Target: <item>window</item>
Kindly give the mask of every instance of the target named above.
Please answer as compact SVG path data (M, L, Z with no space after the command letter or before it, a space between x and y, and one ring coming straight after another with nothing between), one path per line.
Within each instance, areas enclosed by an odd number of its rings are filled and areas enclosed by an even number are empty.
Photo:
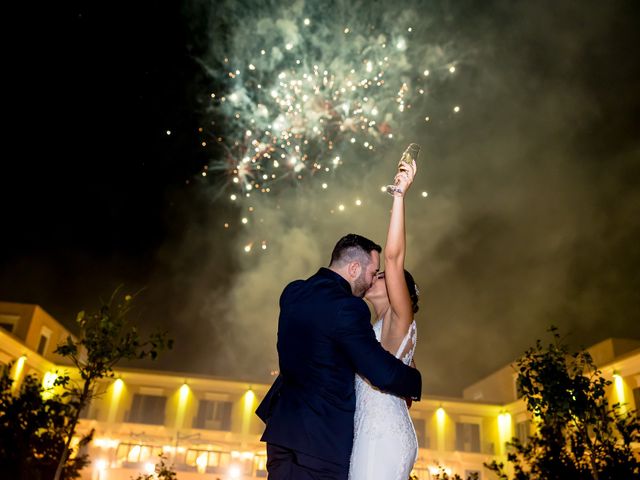
M164 423L164 418L166 401L166 397L154 395L134 394L132 405L129 414L129 422L138 423L160 425Z
M430 448L428 435L427 437L426 432L426 424L424 419L413 419L413 422L416 433L419 448Z
M524 421L516 423L516 437L520 442L521 444L525 445L529 442L531 424L529 420Z
M456 422L456 450L467 452L480 452L480 425L473 423L466 423Z
M4 329L10 333L13 333L16 326L20 317L17 315L4 314L0 314L0 328Z
M196 428L215 430L230 431L231 429L231 411L232 403L227 401L211 400L201 400L199 403L198 414L194 426Z
M197 466L204 467L206 473L226 473L231 463L231 454L228 452L208 450L188 449L185 456L185 464L189 466L195 467ZM245 473L246 475L250 475L250 471Z
M135 464L143 462L155 462L159 455L163 453L163 450L161 446L122 443L118 445L116 452L116 460L119 465L128 466L128 464Z
M50 336L51 338L52 331L46 327L42 326L41 332L38 344L36 349L37 353L44 356L47 349Z

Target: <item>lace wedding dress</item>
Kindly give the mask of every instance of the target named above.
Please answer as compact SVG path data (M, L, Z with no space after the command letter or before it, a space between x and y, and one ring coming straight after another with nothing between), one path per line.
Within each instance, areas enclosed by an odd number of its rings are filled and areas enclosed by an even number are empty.
M416 460L418 448L416 434L404 398L381 392L369 384L366 379L356 375L355 383L356 389L356 408L354 422L354 439L349 476L349 480L407 480ZM416 323L413 321L395 356L407 365L411 363L415 349L417 334ZM383 321L379 319L373 326L377 341L380 341Z

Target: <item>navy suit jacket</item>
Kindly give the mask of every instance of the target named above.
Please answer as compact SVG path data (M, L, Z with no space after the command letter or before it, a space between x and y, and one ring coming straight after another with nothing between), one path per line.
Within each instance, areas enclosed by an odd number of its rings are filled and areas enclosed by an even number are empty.
M407 366L383 349L376 339L370 323L370 312L364 301L352 295L349 283L338 274L323 267L309 279L294 281L285 288L281 296L277 347L279 356L280 374L255 412L267 425L261 440L348 467L352 447L355 404L354 373L359 373L380 389L401 396L419 400L421 393L421 374L415 369Z

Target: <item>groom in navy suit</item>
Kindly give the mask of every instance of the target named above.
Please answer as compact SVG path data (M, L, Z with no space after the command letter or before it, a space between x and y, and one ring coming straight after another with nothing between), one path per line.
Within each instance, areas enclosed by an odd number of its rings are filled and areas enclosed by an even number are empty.
M353 440L355 401L354 379L356 371L379 389L404 397L419 401L421 393L421 375L416 369L406 366L383 348L377 341L370 323L370 312L362 297L374 282L379 266L381 247L365 237L350 233L339 240L333 251L329 268L322 268L310 278L289 283L281 295L277 347L279 356L280 374L255 413L267 424L261 440L267 442L267 468L270 480L347 479Z

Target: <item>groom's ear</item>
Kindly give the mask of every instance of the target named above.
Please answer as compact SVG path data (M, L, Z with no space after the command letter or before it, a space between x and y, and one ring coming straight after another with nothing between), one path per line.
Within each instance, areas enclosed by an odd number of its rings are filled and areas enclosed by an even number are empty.
M350 262L348 265L348 273L352 279L358 278L361 272L361 268L362 268L359 262L355 261L354 262Z

